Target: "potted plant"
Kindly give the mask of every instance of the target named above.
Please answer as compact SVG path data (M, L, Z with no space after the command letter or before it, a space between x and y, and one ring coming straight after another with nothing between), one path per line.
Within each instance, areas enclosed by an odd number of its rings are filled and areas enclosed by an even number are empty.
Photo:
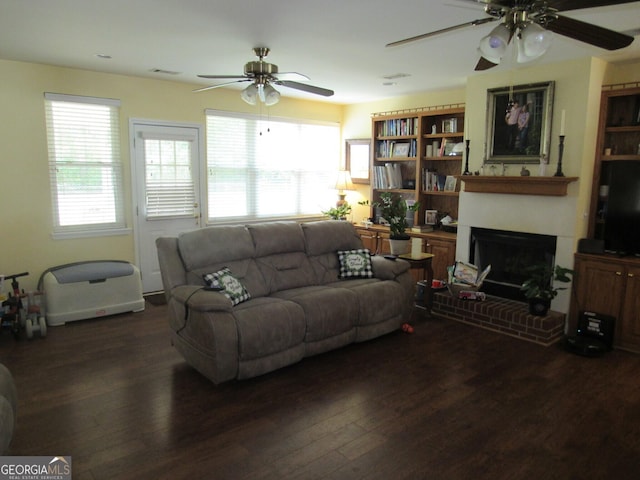
M546 315L550 307L551 300L557 296L558 291L567 289L564 287L555 287L553 282L558 282L567 283L571 281L571 277L573 270L556 265L554 267L547 264L537 264L525 269L530 277L522 284L521 289L529 302L529 309L531 314L542 316Z
M352 207L346 201L345 203L335 207L331 208L326 211L322 211L321 213L328 216L332 219L337 220L346 220L347 216L351 213Z
M414 212L418 210L419 206L419 201L409 206L402 196L388 192L384 192L380 194L380 201L373 204L373 206L379 208L382 217L388 222L390 230L390 242L392 254L400 254L409 252L410 236L405 232L408 226L407 219L407 212Z

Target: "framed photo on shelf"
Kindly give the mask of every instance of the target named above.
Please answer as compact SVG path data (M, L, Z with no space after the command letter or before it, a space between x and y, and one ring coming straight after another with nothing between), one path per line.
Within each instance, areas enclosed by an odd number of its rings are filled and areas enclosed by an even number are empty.
M425 224L430 225L436 225L437 223L437 215L438 211L436 210L426 210L425 213Z
M345 164L346 169L350 172L351 178L353 183L364 184L369 184L370 180L370 172L369 168L371 139L346 139Z
M447 175L445 182L444 191L447 191L454 192L456 189L457 180L455 176L449 175Z
M512 86L491 89L487 91L487 116L486 125L487 139L485 143L485 163L539 163L541 154L549 154L551 134L551 121L555 82L550 81L541 83Z
M410 147L410 143L395 143L393 147L392 156L397 157L404 157L408 156Z
M451 119L446 119L442 121L442 132L445 133L453 133L457 132L457 119L455 118L449 118Z

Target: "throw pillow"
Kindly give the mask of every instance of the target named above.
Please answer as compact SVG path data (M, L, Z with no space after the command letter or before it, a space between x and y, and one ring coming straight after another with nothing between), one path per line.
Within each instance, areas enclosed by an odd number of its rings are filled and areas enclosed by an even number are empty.
M340 265L339 277L340 279L361 278L373 278L373 273L369 249L363 248L365 249L356 249L352 250L338 251L338 257Z
M236 305L251 298L250 294L242 283L235 277L232 274L228 267L226 267L216 272L203 275L203 278L206 284L211 287L218 287L224 289L220 292L222 293L231 300L232 304Z

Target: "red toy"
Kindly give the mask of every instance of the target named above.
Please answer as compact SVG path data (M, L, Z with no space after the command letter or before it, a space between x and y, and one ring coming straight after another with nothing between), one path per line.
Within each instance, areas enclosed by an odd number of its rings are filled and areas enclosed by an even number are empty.
M410 334L414 333L414 329L410 324L406 323L404 323L401 328L403 332Z

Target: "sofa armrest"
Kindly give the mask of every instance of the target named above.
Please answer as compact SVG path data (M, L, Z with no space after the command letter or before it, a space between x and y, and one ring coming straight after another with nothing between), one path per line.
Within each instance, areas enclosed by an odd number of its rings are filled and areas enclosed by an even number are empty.
M394 260L388 259L378 255L375 255L371 257L373 271L375 277L384 280L394 280L400 275L408 271L410 267L409 262L399 259Z
M232 303L226 296L221 293L216 291L206 290L202 286L194 285L182 285L171 290L171 295L175 300L193 310L202 312L221 311L228 312L232 311Z
M17 415L17 393L15 383L9 370L4 365L0 364L0 455L7 455L13 436Z

